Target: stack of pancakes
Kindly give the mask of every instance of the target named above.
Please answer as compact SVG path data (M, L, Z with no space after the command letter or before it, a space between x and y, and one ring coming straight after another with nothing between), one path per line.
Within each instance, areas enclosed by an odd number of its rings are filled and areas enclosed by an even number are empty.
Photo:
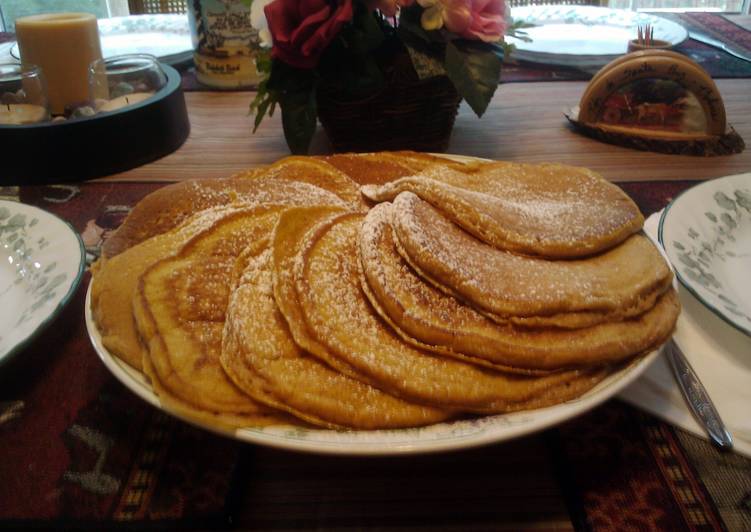
M486 162L464 163L408 152L288 158L269 166L226 179L176 183L145 197L104 246L102 259L93 267L92 312L106 349L147 375L163 403L193 419L227 427L296 423L335 428L375 429L420 426L459 416L509 412L551 405L578 397L619 368L663 343L673 331L679 310L670 270L655 247L639 231L644 220L633 202L614 186L588 170L564 166Z

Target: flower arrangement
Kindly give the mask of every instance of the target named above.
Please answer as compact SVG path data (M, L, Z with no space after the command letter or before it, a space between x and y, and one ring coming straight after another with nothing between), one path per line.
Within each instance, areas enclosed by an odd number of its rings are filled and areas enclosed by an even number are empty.
M464 99L478 116L482 116L498 85L504 51L507 47L503 41L504 34L521 35L520 26L510 23L505 0L252 0L251 17L263 43L270 47L262 48L257 57L257 67L262 76L257 95L251 104L251 113L255 115L255 132L266 114L271 115L278 104L281 109L284 134L292 153L307 153L318 119L318 100L323 89L341 91L354 97L379 91L393 76L394 65L405 62L417 80L423 80L442 76L448 78L459 97ZM460 100L454 104L454 116Z

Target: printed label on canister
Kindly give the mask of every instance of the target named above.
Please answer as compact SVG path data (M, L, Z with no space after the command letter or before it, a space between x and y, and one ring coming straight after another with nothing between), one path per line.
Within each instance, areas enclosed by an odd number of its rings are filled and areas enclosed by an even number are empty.
M189 0L189 16L193 45L196 52L194 56L198 80L203 83L218 87L236 87L252 85L259 81L254 61L254 51L258 45L258 32L251 26L249 2L241 0Z

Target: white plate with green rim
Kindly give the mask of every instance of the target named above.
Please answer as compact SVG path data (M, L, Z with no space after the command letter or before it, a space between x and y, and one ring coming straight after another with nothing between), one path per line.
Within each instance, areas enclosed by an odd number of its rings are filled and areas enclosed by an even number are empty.
M0 365L22 350L31 340L51 323L70 299L78 286L85 268L85 250L79 235L68 223L54 215L36 207L12 201L0 200L0 302Z
M438 423L425 427L385 430L332 430L286 426L229 428L211 424L204 419L196 419L173 407L167 402L162 403L144 374L118 358L105 348L91 310L91 285L89 285L85 305L85 320L90 340L102 362L118 380L139 397L159 409L196 426L241 441L294 451L322 454L371 456L417 454L466 449L522 437L551 427L589 411L613 397L643 374L659 355L661 347L619 369L586 393L575 399L548 407L506 414L485 416ZM464 162L483 160L475 157L441 154L445 157Z
M241 441L289 450L322 454L355 455L388 455L425 453L464 449L509 440L543 430L591 410L615 395L640 376L658 356L659 349L654 351L614 373L579 398L549 407L501 415L495 415L445 422L418 428L383 430L330 430L290 426L246 427L233 430L193 418L161 401L144 374L111 354L102 344L101 336L92 317L89 286L85 308L85 319L91 342L103 363L119 381L142 399L163 411L194 425Z
M684 192L666 207L661 217L658 234L659 240L675 270L679 280L702 303L725 321L746 334L751 335L751 172L707 181Z
M546 64L575 67L587 70L597 69L627 52L628 41L637 37L637 27L649 24L654 30L654 39L664 40L674 46L688 39L688 31L677 23L651 14L592 6L555 5L517 6L510 10L514 21L521 21L534 26L523 29L532 40L528 42L511 37L506 38L507 42L517 47L511 56L516 59Z

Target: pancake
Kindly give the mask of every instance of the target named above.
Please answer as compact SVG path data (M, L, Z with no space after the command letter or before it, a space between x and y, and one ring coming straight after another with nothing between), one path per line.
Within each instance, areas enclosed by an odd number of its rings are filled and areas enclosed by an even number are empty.
M126 221L120 242L127 249L113 257L101 260L95 270L92 282L92 314L102 337L103 345L115 355L137 369L141 369L141 346L135 329L131 312L132 299L140 277L148 267L159 260L175 253L191 238L210 227L223 217L241 209L251 209L257 206L323 204L337 205L342 203L337 197L326 191L304 183L257 180L246 180L246 198L254 196L259 202L209 208L194 214L179 227L165 233L147 239L147 234L156 233L170 225L165 217L155 216L153 227L149 226L148 213L153 212L159 205L169 213L168 194L151 195L141 201L148 203L145 207L137 206ZM131 247L128 235L136 235L147 240ZM177 193L176 205L181 205L187 198ZM223 189L226 200L231 196L227 189ZM255 193L251 193L254 184L259 187Z
M392 201L402 191L412 192L439 209L443 214L476 237L497 248L523 254L553 258L570 258L591 255L611 248L641 229L643 217L634 202L620 189L588 169L552 164L530 164L500 162L478 166L467 173L443 166L434 166L417 175L403 178L379 187L366 185L361 192L372 201Z
M238 427L300 424L297 420L280 411L272 409L260 403L248 398L241 412L231 413L219 411L210 411L183 400L174 395L166 388L161 383L149 357L145 356L143 363L143 372L149 379L153 390L159 397L160 403L176 413L191 420L227 429L233 429ZM139 293L133 299L133 310L135 318L139 323L141 329L145 331L155 329L154 321L148 311ZM154 336L151 332L148 336Z
M366 382L369 380L342 360L332 355L310 332L304 318L297 295L294 273L295 264L307 233L315 226L338 217L343 211L334 207L289 208L282 214L274 232L272 248L273 292L278 309L285 320L290 333L296 344L306 351L313 354L325 363L341 372Z
M176 252L193 237L227 215L238 211L239 207L221 206L203 211L193 216L178 228L147 240L108 260L104 261L94 274L91 287L91 301L92 315L102 338L102 343L110 352L136 369L142 369L142 346L135 328L132 312L132 300L141 275L153 263Z
M308 422L330 428L380 429L419 426L441 421L450 416L448 412L405 402L337 372L306 353L295 344L284 320L276 305L272 288L271 251L266 249L262 254L239 261L236 267L243 270L241 278L231 297L224 331L221 364L236 385L258 401L288 412Z
M261 250L266 246L281 208L261 208L241 210L224 217L186 243L177 254L162 260L149 267L140 279L137 297L136 323L146 349L144 366L162 393L202 410L233 415L245 415L258 412L259 405L233 385L224 372L219 361L226 312L232 287L228 281L237 258L249 245Z
M353 208L362 208L366 207L359 190L359 185L349 176L330 164L325 159L305 156L288 156L260 170L254 170L238 174L232 177L245 178L281 179L307 183L333 193Z
M349 176L353 180L360 184L383 184L399 178L415 174L435 165L461 169L468 168L463 163L459 163L446 158L424 153L405 151L397 152L357 153L333 154L322 159Z
M333 354L378 384L379 388L398 396L421 403L473 412L505 412L543 406L564 401L584 393L607 375L608 369L592 369L560 372L547 376L534 377L506 374L421 351L407 344L382 321L369 304L360 286L360 265L357 243L363 216L358 214L346 214L330 222L319 225L305 239L300 258L295 264L295 276L299 301L311 334Z
M341 199L333 198L330 193L307 183L269 178L245 179L235 179L229 178L178 182L158 189L145 197L135 206L123 223L102 245L102 255L105 259L110 258L151 237L171 230L199 211L209 208L239 202L250 204L290 204L294 198L305 198L305 201L298 200L297 204L332 204L341 203Z
M449 355L469 357L469 361L530 370L553 370L575 366L618 362L653 348L666 340L673 330L679 311L675 291L671 289L659 298L655 306L636 318L574 330L544 328L534 329L499 324L422 280L398 253L390 224L391 204L383 203L374 207L366 216L360 236L359 247L366 294L375 308L389 321L402 338L416 345Z
M511 317L546 318L549 325L570 326L584 326L606 321L614 321L639 315L654 305L657 297L669 288L673 275L659 252L645 236L633 235L622 244L597 256L576 260L548 260L517 255L491 247L460 229L429 204L410 192L403 192L393 202L392 224L400 253L422 278L431 280L436 286L483 311L505 321Z
M413 152L399 152L392 154L348 154L325 157L310 157L292 156L284 158L271 165L244 171L229 178L185 181L165 186L144 197L134 208L124 222L102 245L102 256L109 259L147 238L167 231L179 225L188 217L201 210L238 201L259 203L268 202L275 203L279 196L287 198L293 190L301 197L311 190L307 185L312 185L332 193L352 208L365 208L359 189L359 184L373 182L382 183L388 180L411 174L432 164L458 164L439 157ZM330 204L329 200L320 204ZM280 185L279 180L286 181Z
M309 232L319 225L328 223L342 215L341 209L321 207L287 209L281 216L274 233L273 244L273 287L276 303L287 324L295 343L334 369L361 381L377 387L379 382L350 364L345 359L336 356L312 334L306 322L298 296L294 271L297 263L300 259L300 251L305 244Z
M147 375L163 406L191 420L222 428L276 424L307 424L334 429L393 429L425 425L467 414L493 414L538 408L576 398L663 341L674 325L678 309L669 271L652 246L634 232L642 222L628 203L587 171L570 172L557 165L453 161L428 154L398 152L289 158L230 178L177 183L145 197L105 245L102 258L93 268L92 311L106 348ZM394 178L408 187L390 203L374 207L363 224L368 203L360 190L363 184L381 185ZM580 197L604 207L605 220L595 220L594 207L577 214ZM435 208L408 191L415 182L437 201ZM558 238L555 215L579 224ZM388 192L388 185L365 188L365 192ZM534 248L501 251L498 245ZM490 246L466 231L493 240ZM550 260L548 250L567 258ZM531 212L543 204L543 217ZM540 175L553 184L549 192Z
M227 281L237 258L243 250L252 244L260 247L266 245L281 208L261 208L240 210L222 218L187 242L177 254L161 260L149 267L141 277L138 289L140 312L148 317L148 323L137 316L138 330L147 349L148 360L159 383L172 395L186 402L207 410L234 414L243 413L249 399L230 384L219 363L222 335L231 286Z

